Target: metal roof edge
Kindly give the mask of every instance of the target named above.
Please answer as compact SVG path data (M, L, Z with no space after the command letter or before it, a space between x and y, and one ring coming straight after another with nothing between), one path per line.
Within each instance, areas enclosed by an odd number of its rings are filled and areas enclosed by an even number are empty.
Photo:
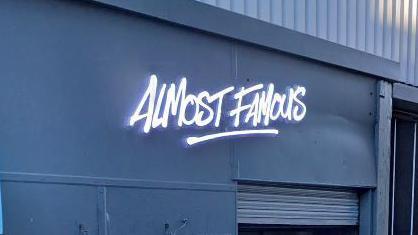
M83 0L110 7L120 9L180 25L238 40L270 48L303 57L367 74L391 81L401 81L400 76L400 63L364 52L315 37L259 20L195 1L191 0L143 0L139 1L133 0Z

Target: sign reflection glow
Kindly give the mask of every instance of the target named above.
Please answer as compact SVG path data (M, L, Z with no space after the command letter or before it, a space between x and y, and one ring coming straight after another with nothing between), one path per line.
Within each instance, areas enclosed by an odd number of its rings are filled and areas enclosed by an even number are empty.
M249 87L241 87L237 89L233 86L227 87L219 91L212 93L205 91L200 92L196 94L188 93L187 88L187 78L182 78L178 86L174 83L169 84L163 83L160 86L156 75L150 75L148 87L139 102L136 109L129 119L129 125L133 126L138 122L143 121L143 133L149 133L151 129L158 128L167 128L170 122L179 127L190 126L202 127L211 126L215 129L219 127L222 118L229 118L232 122L232 130L218 132L200 136L190 137L186 138L186 144L191 145L219 138L231 136L256 135L276 135L279 133L278 129L270 127L271 123L277 120L296 122L302 121L306 114L307 108L302 99L306 93L306 88L302 86L295 86L287 88L287 92L282 94L275 91L275 87L273 83L265 85L260 83ZM235 105L230 110L226 110L228 105L224 105L226 97L231 97Z

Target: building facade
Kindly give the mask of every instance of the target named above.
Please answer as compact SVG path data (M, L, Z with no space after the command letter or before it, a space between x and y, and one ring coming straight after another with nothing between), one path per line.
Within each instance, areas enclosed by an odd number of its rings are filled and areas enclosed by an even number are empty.
M339 0L335 1L325 0L201 0L200 2L215 6L277 25L301 32L378 56L401 63L401 81L408 84L417 85L418 70L416 58L417 52L417 1L413 0Z
M375 34L372 48L381 48L381 56L372 55L366 42L354 41L360 50L333 42L335 27L327 26L326 40L195 1L178 0L126 1L103 0L89 1L37 1L0 1L0 68L0 171L4 234L80 234L85 235L148 234L224 234L244 235L319 234L363 235L370 234L413 234L418 230L415 191L416 142L418 91L413 80L406 80L401 59L394 58L393 34L389 57L385 39L382 47L378 46ZM252 11L247 2L232 2L229 6L246 14ZM283 5L304 3L305 12L311 14L309 4L320 5L319 1L299 2ZM400 4L396 1L384 1L384 10ZM291 10L277 24L287 26ZM311 23L305 15L303 28L307 33ZM355 8L364 11L359 0ZM336 4L327 0L328 9ZM339 1L336 8L344 9ZM267 1L272 6L278 2Z

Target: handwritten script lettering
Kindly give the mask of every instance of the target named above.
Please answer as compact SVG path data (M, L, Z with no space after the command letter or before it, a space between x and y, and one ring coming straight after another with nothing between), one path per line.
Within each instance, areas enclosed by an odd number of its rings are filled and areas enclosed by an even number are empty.
M278 129L270 127L271 123L277 120L282 120L296 122L303 120L308 109L302 99L306 93L306 88L302 86L288 87L286 93L276 93L274 84L259 84L249 87L241 87L237 89L233 86L227 87L219 91L212 93L205 91L200 92L196 94L189 93L187 87L187 78L182 78L178 85L173 83L169 84L163 83L160 86L156 75L151 75L149 79L149 84L145 92L139 102L136 109L129 119L129 125L134 126L138 121L143 121L143 133L149 133L152 128L167 128L170 123L173 123L179 127L188 126L204 127L207 126L219 127L222 118L227 118L231 119L234 130L214 133L197 137L188 137L185 142L190 145L218 138L230 136L255 135L265 134L276 135L279 133ZM228 107L231 105L223 105L227 102L227 98L232 97L233 107Z

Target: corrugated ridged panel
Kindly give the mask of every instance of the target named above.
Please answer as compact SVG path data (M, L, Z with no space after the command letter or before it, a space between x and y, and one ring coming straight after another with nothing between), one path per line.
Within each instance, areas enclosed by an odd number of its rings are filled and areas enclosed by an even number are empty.
M259 224L304 225L357 225L359 213L359 201L358 196L355 192L312 189L261 186L247 185L238 185L237 205L238 215L238 223Z
M417 4L418 0L197 0L205 3L248 16L305 33L382 57L396 61L401 62L402 78L405 83L418 86L418 59L417 32L418 22L417 13L418 9Z

